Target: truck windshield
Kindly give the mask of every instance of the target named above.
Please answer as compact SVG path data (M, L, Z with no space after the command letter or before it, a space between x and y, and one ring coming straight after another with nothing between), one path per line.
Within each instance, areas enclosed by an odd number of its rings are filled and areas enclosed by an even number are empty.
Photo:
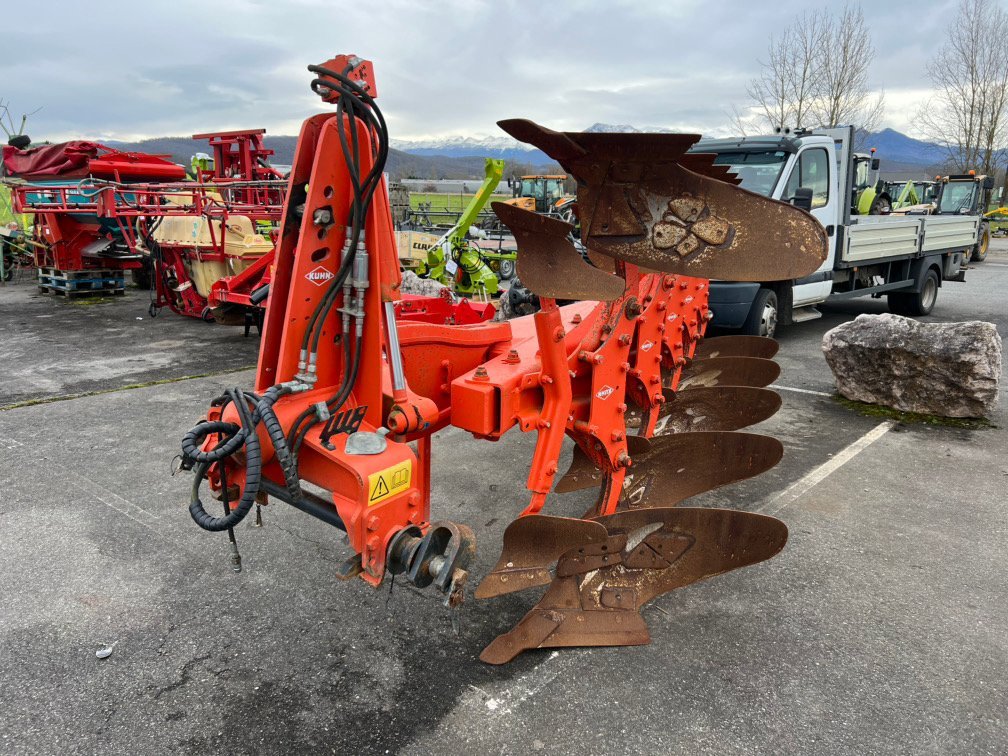
M942 190L938 211L941 214L954 214L962 212L972 212L974 203L974 196L977 186L976 182L948 182Z
M739 151L718 153L714 163L720 165L725 165L741 179L741 186L751 191L768 197L776 185L789 154L783 151Z

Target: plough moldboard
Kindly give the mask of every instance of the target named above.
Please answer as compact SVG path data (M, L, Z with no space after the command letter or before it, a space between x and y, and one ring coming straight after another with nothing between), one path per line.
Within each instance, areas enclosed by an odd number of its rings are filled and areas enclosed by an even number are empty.
M774 518L741 511L680 506L696 495L760 473L779 462L783 450L778 440L741 430L776 413L781 399L766 387L778 376L773 341L747 337L703 339L708 319L707 278L762 281L801 278L822 264L826 251L824 231L805 211L745 191L706 155L685 155L694 135L557 133L527 121L503 121L503 130L546 151L577 179L582 251L574 244L569 224L506 205L494 208L518 240L518 276L541 300L538 313L505 322L427 322L396 317L400 268L382 174L389 141L369 61L343 55L311 70L313 90L339 110L307 119L298 140L264 328L255 391L233 389L214 401L209 414L183 441L184 462L196 472L190 511L200 527L229 531L268 494L345 531L355 555L339 572L378 586L390 571L421 587L434 585L451 605L461 601L475 542L466 525L432 520L431 437L450 424L493 442L512 429L538 434L527 478L530 502L505 531L501 559L474 591L477 599L547 585L543 596L513 630L491 643L480 657L488 663L505 663L526 648L642 644L650 639L639 608L669 590L774 556L784 545L788 529ZM599 491L595 503L581 519L548 515L549 499L589 486ZM223 504L224 515L210 515L199 494L204 479ZM565 436L576 444L570 470L558 469Z

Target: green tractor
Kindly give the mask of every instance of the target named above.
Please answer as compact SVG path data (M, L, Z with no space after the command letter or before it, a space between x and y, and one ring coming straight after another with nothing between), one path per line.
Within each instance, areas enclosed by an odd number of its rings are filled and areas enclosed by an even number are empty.
M854 167L851 210L853 214L862 215L871 215L888 214L893 210L893 200L885 182L880 180L879 173L880 160L875 155L875 148L871 148L870 154L854 153Z

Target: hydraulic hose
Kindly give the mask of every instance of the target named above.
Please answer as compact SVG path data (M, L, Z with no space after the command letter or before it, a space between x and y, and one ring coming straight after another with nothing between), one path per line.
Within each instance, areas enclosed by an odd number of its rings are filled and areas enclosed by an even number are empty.
M260 487L262 459L258 435L248 425L251 421L247 407L240 397L235 396L233 400L242 419L242 430L246 431L243 441L245 449L246 471L245 483L241 498L236 507L223 517L216 517L208 513L199 495L199 489L208 469L209 463L199 461L194 468L194 479L191 491L190 514L196 524L207 531L218 532L232 528L241 522L251 509L256 499ZM240 436L237 431L234 436L223 443L227 443ZM220 452L222 444L211 453ZM234 424L222 423L219 425L230 425Z
M195 478L191 492L190 513L197 525L209 531L221 531L235 526L248 514L259 490L261 478L262 456L257 427L262 422L274 447L277 460L283 472L288 493L295 500L302 495L295 456L290 453L282 427L272 408L273 403L283 394L280 388L272 387L261 397L236 389L227 391L229 402L234 404L242 425L220 421L203 421L184 436L182 446L185 457L195 462ZM239 504L224 517L214 517L207 512L199 496L199 489L211 463L225 464L225 460L243 447L245 451L245 485ZM212 449L204 451L199 447L212 432L225 437ZM254 412L249 410L248 401L255 404Z

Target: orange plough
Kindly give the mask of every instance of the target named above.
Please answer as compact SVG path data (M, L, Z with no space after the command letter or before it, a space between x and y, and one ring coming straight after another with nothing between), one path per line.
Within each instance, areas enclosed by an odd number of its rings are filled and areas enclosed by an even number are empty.
M302 129L290 178L254 391L235 388L214 401L207 417L183 439L183 462L196 472L190 511L201 528L229 531L268 495L345 531L355 555L339 572L378 586L390 572L442 592L450 606L462 601L476 542L466 524L435 519L431 498L432 437L449 424L492 442L514 429L538 435L527 478L528 503L506 530L500 560L474 591L478 599L547 584L547 592L518 626L489 645L481 658L496 665L534 647L646 644L650 636L639 611L643 604L676 587L769 558L784 546L788 529L774 518L746 512L681 506L692 496L758 474L781 459L780 442L742 429L773 414L781 402L766 386L777 376L770 340L703 339L709 317L707 276L737 281L800 278L818 267L827 254L824 230L806 211L744 191L732 175L703 156L685 154L695 135L560 133L526 121L501 121L503 130L546 151L577 180L582 250L573 241L571 225L510 206L495 208L517 238L519 278L540 297L540 311L507 322L425 322L395 317L401 277L383 173L389 143L370 62L343 55L311 70L313 90L338 110L309 118ZM551 499L591 485L599 494L582 519L549 515ZM577 446L571 470L559 469L565 437ZM211 514L200 490L206 481L224 513Z

